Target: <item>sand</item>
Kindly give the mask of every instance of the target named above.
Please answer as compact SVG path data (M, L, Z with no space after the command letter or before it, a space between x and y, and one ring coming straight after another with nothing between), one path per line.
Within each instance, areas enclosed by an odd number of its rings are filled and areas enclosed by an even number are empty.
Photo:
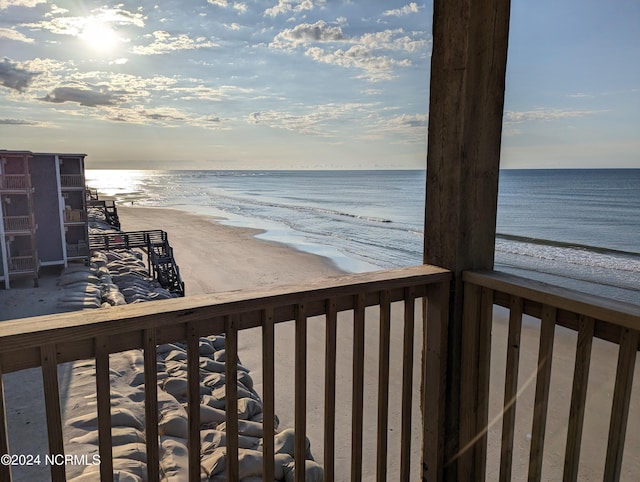
M214 219L170 209L131 207L118 207L123 230L163 229L167 231L188 295L249 289L268 286L304 284L308 280L344 274L327 259L296 251L283 245L252 238L258 231L219 224ZM595 341L587 409L589 414L584 433L580 480L602 480L602 476L617 354L617 348L609 343ZM555 480L561 474L575 346L575 335L560 328L557 332L543 480ZM13 453L32 453L46 450L44 421L41 404L33 401L41 397L41 381L37 369L27 373L11 374L4 377ZM348 480L350 463L351 333L349 316L345 314L339 318L338 351L336 462L337 480ZM308 359L307 430L312 452L317 461L323 462L324 327L321 319L310 319L308 331ZM519 422L515 436L514 480L525 479L535 382L525 385L535 371L538 333L535 320L528 320L523 335L523 364L520 370L522 393L518 403ZM370 480L374 475L377 360L377 312L368 309L365 358L365 389L364 480ZM493 349L492 393L489 419L497 421L490 428L488 473L490 481L496 478L499 459L500 409L503 391L506 321L504 310L496 309L493 333ZM276 327L276 411L282 428L293 427L293 325L288 323ZM61 309L55 302L61 291L52 281L43 281L40 288L24 288L0 292L0 320L37 315ZM400 424L398 398L401 388L400 368L396 361L391 368L389 439L388 460L391 480L397 478L398 470ZM632 428L640 426L640 367L636 371L624 466L625 474L640 474L640 432ZM260 331L253 330L239 334L240 360L251 372L256 392L261 393L261 368ZM87 387L78 380L69 391L69 369L64 365L60 368L63 412L69 415L82 404ZM394 323L391 338L392 359L397 360L403 333L398 323ZM419 446L418 423L415 417L412 450L414 457L418 457ZM42 480L42 472L26 472L16 480ZM415 462L412 480L417 480L419 464ZM394 320L400 320L399 307L394 307ZM416 345L414 359L419 363L420 353ZM414 417L419 415L418 405L414 403ZM421 339L417 326L415 340Z

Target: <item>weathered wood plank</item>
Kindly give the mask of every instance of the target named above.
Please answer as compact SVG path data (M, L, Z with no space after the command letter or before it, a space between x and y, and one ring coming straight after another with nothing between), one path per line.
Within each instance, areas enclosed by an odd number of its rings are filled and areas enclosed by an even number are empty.
M555 306L558 310L563 310L637 330L640 326L640 306L594 295L584 293L500 272L478 272L468 271L463 274L465 281L518 297L545 305Z
M58 368L55 344L48 344L41 347L41 358L47 427L49 447L49 453L57 457L64 455L64 441L62 429L61 408L59 395L58 372ZM66 479L66 473L64 464L52 464L50 468L52 482L64 482Z
M353 334L353 375L352 398L352 429L351 452L351 480L357 482L361 480L362 476L362 462L363 411L364 373L365 308L363 294L356 295L354 315Z
M237 376L238 354L238 342L235 316L228 316L225 321L225 411L226 415L227 469L227 476L228 480L239 480L238 445L238 406L237 401L238 387Z
M423 309L423 377L421 386L422 402L423 443L422 452L422 480L429 481L433 480L438 481L443 479L445 459L445 429L447 366L447 348L449 313L449 283L429 286L428 296L424 299L426 305Z
M621 340L613 398L613 401L606 456L604 480L616 481L620 479L622 462L632 388L637 349L640 333L636 330L624 330Z
M261 290L202 295L115 307L111 310L94 310L41 316L24 319L3 321L0 325L0 353L34 348L48 343L69 342L94 338L101 335L113 336L151 328L165 328L180 323L205 321L230 314L255 313L252 324L241 329L260 326L259 311L268 306L291 306L312 301L323 301L329 298L353 297L357 293L372 294L371 303L377 305L377 292L386 289L392 290L400 288L398 300L402 299L402 290L405 286L430 284L448 280L451 274L445 269L429 266L416 267L331 278L307 283L303 289L298 285ZM323 304L319 313L308 313L309 316L323 314ZM294 319L289 317L275 322ZM140 341L135 348L141 348ZM5 364L5 373L9 372Z
M529 482L541 481L544 445L551 375L556 316L556 308L546 305L543 310L540 335L537 378L534 402L534 409L531 444L529 468Z
M273 310L269 308L263 311L262 342L263 395L263 480L275 480L274 449L275 417L275 385L274 362L274 344L275 340L274 327Z
M512 461L518 387L519 360L523 310L523 299L512 295L510 306L505 380L503 414L500 468L499 481L508 482L512 480Z
M403 375L402 382L401 439L400 470L400 481L409 482L410 476L411 436L411 425L413 377L413 343L415 324L415 291L411 288L405 288L404 315L403 357L402 366Z
M188 404L187 408L188 418L188 442L189 480L194 481L200 477L200 380L199 353L199 333L197 327L194 323L188 323L186 327L187 357L187 398Z
M567 435L567 441L565 455L563 481L568 482L577 480L585 410L591 354L594 330L594 319L589 317L581 317L580 328L578 334L571 403Z
M326 336L325 359L325 405L324 409L325 413L324 428L324 477L327 482L333 482L335 475L335 432L336 410L336 355L337 333L337 308L335 299L330 299L326 301Z
M378 378L378 396L377 419L377 456L376 479L379 482L383 482L387 480L387 465L388 425L389 407L388 403L389 395L389 376L390 344L390 305L388 292L384 291L380 293L380 311L379 348L378 361L379 359Z
M492 290L483 287L481 292L480 315L478 334L478 385L477 404L478 408L476 426L477 433L476 437L474 479L478 481L484 480L486 471L488 422L489 402L491 347L491 334L493 318L493 302L494 294Z
M474 444L478 433L477 423L478 419L478 360L480 317L481 297L482 291L480 287L469 284L465 284L464 304L461 349L461 359L460 388L459 439L460 447L457 456L458 464L457 469L458 473L457 477L461 480L474 480L475 454Z
M100 475L101 481L109 481L113 480L112 442L111 417L110 380L109 361L109 338L101 337L95 339L95 348L96 358L95 362L96 378L96 388L97 408L100 462Z
M493 269L499 166L510 7L510 0L488 0L480 2L469 0L436 0L434 4L429 113L424 252L424 261L453 270L454 278L448 335L448 378L445 429L447 433L446 460L452 460L465 449L458 436L462 433L460 416L465 414L461 407L462 365L463 285L461 273L465 269ZM463 480L456 471L470 460L463 455L456 463L448 464L443 476L450 480Z
M294 420L295 428L294 449L295 469L295 482L304 482L306 473L304 469L298 470L305 467L306 453L306 401L307 379L306 375L307 369L307 318L304 304L299 304L296 309L295 328L295 366L294 370L295 386Z
M145 330L143 335L144 339L144 371L145 411L145 432L147 456L147 476L149 481L155 481L159 480L159 465L158 423L157 376L157 339L155 329Z

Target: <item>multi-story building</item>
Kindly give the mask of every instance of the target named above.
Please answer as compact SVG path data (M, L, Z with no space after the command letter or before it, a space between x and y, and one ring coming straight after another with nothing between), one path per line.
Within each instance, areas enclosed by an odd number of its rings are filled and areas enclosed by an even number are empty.
M67 266L71 260L87 261L89 256L88 241L88 231L84 171L84 154L33 153L28 151L14 151L0 150L0 247L0 280L6 288L10 288L10 280L20 277L32 277L37 285L40 268L46 266Z

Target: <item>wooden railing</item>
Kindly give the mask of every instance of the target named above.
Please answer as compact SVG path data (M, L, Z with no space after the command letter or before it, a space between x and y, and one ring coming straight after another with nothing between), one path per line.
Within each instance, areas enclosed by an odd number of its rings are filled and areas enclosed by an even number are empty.
M523 389L535 379L535 394L533 402L533 421L528 434L530 441L528 471L529 481L540 481L542 476L550 393L559 398L558 390L566 389L561 397L570 402L569 417L558 424L566 428L566 441L563 474L562 469L561 453L547 454L557 458L554 464L546 463L545 467L553 466L558 470L546 474L544 480L578 480L583 429L585 418L591 355L595 337L618 345L618 360L611 402L611 413L602 480L620 480L633 382L636 354L640 347L640 306L597 297L497 272L482 273L466 272L463 277L465 284L465 298L462 359L463 373L461 404L461 434L458 472L460 480L485 480L487 452L500 454L499 481L511 481L514 462L514 434L516 423L516 410ZM490 394L491 354L501 348L492 337L492 322L495 304L509 309L508 332L502 342L506 342L506 371L503 361L495 362L494 377L496 370L504 372L504 400L494 421L502 420L502 434L494 436L499 447L487 447L487 435L492 425L488 414L489 398L499 399L500 393ZM567 355L566 343L563 353L554 352L554 340L558 327L564 327L576 332L573 386L557 387L554 394L551 389L552 358ZM521 351L521 335L524 331L523 313L540 321L537 365L532 365L533 374L524 382L518 378ZM640 460L636 445L631 456L631 475ZM596 407L595 418L606 417L607 407ZM635 397L640 397L640 387L636 382ZM589 478L600 479L597 474L588 473ZM567 370L572 366L556 368ZM531 326L527 318L527 330Z
M324 324L326 340L324 399L324 461L325 481L336 479L334 461L351 450L351 479L361 480L364 462L373 466L373 460L363 460L363 412L365 369L365 326L379 329L379 345L377 431L377 469L379 480L386 479L390 369L389 333L397 329L401 330L401 422L400 478L409 481L411 467L417 468L421 477L433 477L441 468L443 433L440 427L444 373L450 272L430 265L411 268L333 278L294 288L276 288L264 291L206 295L26 319L0 322L0 364L3 373L41 366L44 384L49 447L50 454L63 454L64 438L59 395L58 364L74 360L95 359L101 481L113 481L109 354L134 349L144 350L144 374L146 454L148 481L159 480L158 411L156 359L158 344L186 341L187 351L189 481L200 481L200 398L199 341L202 336L225 333L226 380L237 380L238 332L259 326L262 330L263 438L263 480L274 480L274 389L275 325L291 320L295 325L294 343L295 361L295 467L305 467L307 406L307 391L319 388L307 378L307 322L310 317L319 317ZM339 312L352 312L350 331L353 335L351 418L352 428L350 447L336 446L336 375L346 370L336 362L338 319ZM238 427L236 384L229 382L226 395L227 480L238 480ZM426 415L421 422L411 420L415 380L421 387L420 406ZM411 460L411 427L419 427L422 444L421 460ZM7 453L6 413L0 409L0 452ZM53 481L65 480L65 465L51 465ZM424 326L415 323L415 312L425 308L420 298L427 302ZM422 348L423 358L414 377L414 348ZM366 316L367 307L378 306L379 324ZM11 480L9 467L0 465L0 480ZM404 304L399 317L393 316L392 303ZM295 470L296 481L305 481L305 470Z
M10 274L27 273L35 272L36 268L36 259L32 256L17 256L8 258L8 270Z
M29 184L29 179L28 175L24 174L0 174L0 189L11 190L18 189L22 190L28 188Z
M9 233L23 231L30 231L34 225L32 215L27 215L23 216L4 216L4 226L5 232Z
M81 174L61 174L61 187L78 187L85 188L84 180L84 176Z

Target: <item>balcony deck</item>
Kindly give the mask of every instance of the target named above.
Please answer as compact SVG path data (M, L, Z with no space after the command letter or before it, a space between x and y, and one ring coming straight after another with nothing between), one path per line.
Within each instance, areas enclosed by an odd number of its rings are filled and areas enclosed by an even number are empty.
M307 397L318 390L324 390L324 440L323 455L326 480L343 480L346 474L335 474L335 460L347 451L351 459L351 480L361 480L364 462L375 464L363 446L363 413L366 348L378 351L380 361L376 385L378 412L375 463L381 481L387 478L389 391L390 365L398 355L402 358L400 407L401 417L400 473L388 474L389 479L409 480L416 471L426 480L438 480L443 476L445 432L442 424L450 272L433 266L410 268L331 279L300 288L278 288L260 292L206 295L100 310L7 321L0 324L0 360L3 373L41 366L43 374L50 453L64 454L64 432L61 414L57 365L71 360L96 359L96 385L102 480L112 480L112 456L108 354L142 348L145 360L146 438L148 480L159 480L158 411L155 371L157 345L177 341L186 341L188 356L189 480L200 480L200 390L198 342L201 336L224 333L227 341L226 378L236 379L238 333L255 327L262 330L264 433L274 433L274 331L277 324L292 321L295 325L295 429L297 466L301 466L306 450ZM493 305L509 305L510 315L507 355L503 431L501 439L500 480L511 479L515 410L518 399L519 333L523 330L522 314L541 318L538 371L535 377L535 403L528 471L533 480L539 479L545 464L545 431L550 392L551 358L556 324L579 332L573 386L569 391L572 407L567 430L565 477L574 481L579 471L582 426L587 415L585 401L593 337L612 341L620 346L604 472L606 480L614 480L633 469L639 458L638 447L624 443L630 405L638 406L637 395L632 399L635 359L639 347L640 307L610 302L500 273L465 273L466 294L464 342L478 335L485 341L477 351L468 344L464 354L465 378L460 437L469 449L459 454L459 475L470 480L487 469L489 418L489 378L492 350L491 333ZM337 351L336 324L340 312L346 312L353 330L352 363L351 434L347 441L335 438L336 407L335 384ZM325 388L307 378L307 320L319 316L326 329ZM237 395L230 384L227 395L228 480L236 480L238 472ZM273 439L264 437L264 479L273 480ZM392 358L389 353L389 329L399 323L402 327L402 350ZM419 427L422 462L411 455L411 428ZM369 348L364 326L379 325L379 345ZM428 415L419 420L412 419L413 393L420 393L420 404ZM52 480L65 480L65 466L51 466ZM421 311L427 315L422 319L425 335L414 339ZM7 433L0 433L0 451L7 452ZM393 303L401 303L400 317L390 315ZM9 467L3 467L2 480L10 480ZM632 465L624 467L622 449L630 450L624 459ZM414 350L425 355L416 365ZM305 480L302 470L295 480ZM378 306L372 320L371 306Z

